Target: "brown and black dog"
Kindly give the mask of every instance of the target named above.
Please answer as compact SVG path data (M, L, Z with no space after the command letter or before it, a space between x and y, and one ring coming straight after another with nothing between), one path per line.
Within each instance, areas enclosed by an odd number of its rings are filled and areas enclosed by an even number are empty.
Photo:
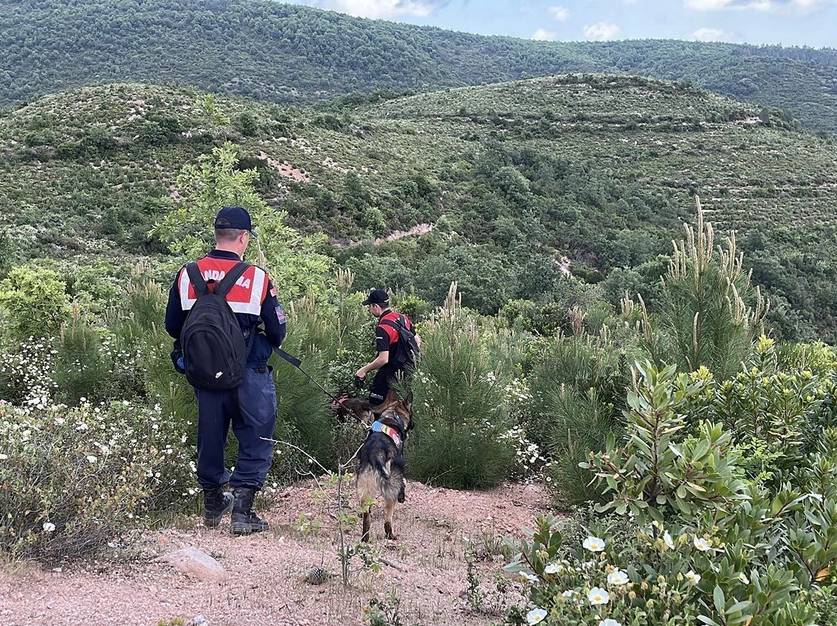
M405 496L404 459L403 455L405 439L412 428L412 399L401 400L392 394L383 404L379 416L372 425L372 429L358 453L358 468L356 484L357 494L362 510L362 541L369 542L371 522L371 504L379 493L384 499L384 528L387 539L395 539L393 532L393 513L397 502L404 502Z

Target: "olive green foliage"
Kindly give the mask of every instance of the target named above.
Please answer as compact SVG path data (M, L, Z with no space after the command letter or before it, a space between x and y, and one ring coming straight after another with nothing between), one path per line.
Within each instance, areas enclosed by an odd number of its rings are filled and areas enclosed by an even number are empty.
M482 338L491 331L480 327L474 315L462 309L455 286L452 286L445 306L421 328L422 354L419 366L411 381L414 415L417 427L406 448L411 475L429 483L460 488L483 488L496 485L509 474L515 454L515 445L509 432L514 424L510 417L506 388L514 375L501 360L496 359Z
M702 210L698 201L697 229L686 226L687 239L675 247L667 274L662 279L661 293L658 298L658 312L650 317L642 302L644 346L656 362L672 362L690 372L708 364L722 379L731 376L750 352L755 338L761 333L767 305L757 287L753 287L743 268L743 256L737 252L734 233L724 247L714 251L714 232L711 224L705 224Z
M264 261L295 296L305 288L304 272L320 276L325 259L301 263L297 252L331 255L355 273L358 291L381 286L412 293L438 307L451 281L459 282L465 306L492 315L511 299L533 301L536 315L525 311L518 326L547 334L573 326L568 313L576 305L587 311L584 326L593 332L625 292L640 293L651 308L658 293L661 258L690 215L690 197L701 191L720 233L739 230L738 248L747 252L746 266L774 304L766 321L787 340L833 339L837 282L833 217L835 156L832 142L797 132L784 123L763 124L755 108L701 92L689 86L633 77L575 74L393 99L353 98L340 105L339 126L317 123L322 112L206 96L191 89L116 84L52 95L1 116L0 207L16 230L15 254L26 258L50 256L87 266L92 256L111 262L170 250L168 243L209 241L212 204L246 197L270 207L261 236L250 252L256 262ZM186 229L169 228L164 242L148 231L173 208L205 216ZM225 175L209 186L199 181L221 167L216 152L231 140L238 146ZM256 122L243 133L235 121L245 114ZM605 100L616 107L601 113ZM595 311L588 305L606 298ZM322 248L324 233L332 245Z
M701 376L676 375L676 368L672 365L660 370L647 363L634 367L634 388L628 392L625 429L627 441L617 452L614 436L610 436L606 451L592 455L592 461L582 466L595 469L599 478L606 484L606 491L618 492L603 510L614 510L621 514L629 511L634 515L646 514L661 522L669 508L686 515L699 513L698 505L708 508L731 508L736 500L744 500L746 496L742 473L737 468L739 457L733 446L733 436L721 426L706 422L699 423L692 432L686 429L685 411L690 401L700 393L703 382Z
M268 269L281 296L286 299L293 300L307 293L322 296L328 291L333 267L332 259L322 253L325 240L320 236L303 236L285 224L286 214L272 210L256 192L255 185L259 175L255 170L237 170L238 154L234 145L226 144L199 159L198 165L186 165L178 178L177 184L181 195L177 207L166 215L153 232L169 245L173 253L186 258L198 258L212 247L214 217L220 207L230 205L240 205L248 210L258 234L252 245L251 257L255 254L258 260Z
M358 99L356 92L375 90L370 97L379 102L407 89L430 89L496 82L564 72L607 72L688 81L721 93L772 108L756 110L767 123L782 123L787 111L811 128L831 132L837 129L833 114L835 97L831 89L837 66L834 50L676 41L628 41L597 43L543 42L468 34L380 21L372 21L276 2L240 0L207 4L198 0L155 0L138 5L130 1L83 0L69 5L57 0L17 1L0 16L0 30L13 34L6 41L7 72L3 75L0 107L66 87L108 81L149 81L194 85L204 89L280 102L305 101L347 94L340 102L350 104ZM322 115L319 123L339 131L346 126L338 115ZM254 127L252 119L235 115L232 122L244 135ZM156 127L147 134L154 138L163 133Z
M30 337L48 337L54 335L68 316L70 311L66 296L66 285L57 272L34 265L14 267L0 284L0 309L9 332L14 339L21 340Z

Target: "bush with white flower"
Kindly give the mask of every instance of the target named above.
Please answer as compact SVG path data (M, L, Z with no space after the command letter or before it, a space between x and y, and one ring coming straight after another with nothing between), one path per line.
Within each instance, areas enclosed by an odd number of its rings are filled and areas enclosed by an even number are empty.
M159 408L149 408L126 401L94 406L86 402L75 408L52 404L45 406L14 406L0 400L0 485L0 552L12 557L33 557L49 561L80 556L95 552L126 530L135 526L138 518L155 509L190 500L194 481L189 462L191 451L184 444L186 436L160 414Z
M523 542L509 569L518 573L529 591L530 607L521 607L511 621L522 625L535 608L546 612L538 623L575 625L617 622L622 625L657 624L701 624L707 626L809 626L834 622L832 603L837 593L837 432L827 419L808 425L808 438L818 440L794 469L775 471L770 482L751 472L743 459L735 425L729 430L702 420L713 415L706 407L717 401L705 371L679 377L673 368L657 368L649 364L635 369L633 389L629 391L624 438L610 441L605 451L591 454L587 467L611 497L585 518L582 511L559 532L555 520L541 519L531 541ZM826 383L819 395L824 406L834 401L833 387ZM758 431L757 436L769 438L770 432Z

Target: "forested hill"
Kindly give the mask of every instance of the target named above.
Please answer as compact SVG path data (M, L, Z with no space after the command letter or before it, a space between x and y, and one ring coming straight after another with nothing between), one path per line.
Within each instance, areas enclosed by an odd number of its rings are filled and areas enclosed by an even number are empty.
M720 234L735 228L756 282L767 288L772 304L772 324L788 337L816 335L837 342L837 142L792 129L784 120L761 115L760 109L679 84L629 77L567 75L430 93L379 102L356 102L335 113L204 95L189 88L118 84L57 93L0 116L0 216L14 239L0 240L0 260L10 263L34 257L61 259L80 257L74 265L107 276L109 263L166 249L148 230L179 202L178 172L229 140L237 145L239 166L258 170L258 191L271 206L288 212L291 224L307 233L326 233L334 244L327 250L355 273L359 290L382 284L400 287L436 304L443 301L452 280L458 281L465 305L490 314L518 299L535 302L546 311L561 312L604 299L615 309L627 289L653 303L671 244L694 213L695 192ZM385 241L395 231L412 231L424 235Z
M115 81L169 82L196 86L207 90L277 102L304 102L372 89L424 91L440 87L472 85L567 72L629 73L673 80L688 80L709 90L768 107L784 110L808 128L837 134L837 51L672 41L636 41L601 43L550 43L458 33L435 29L360 19L314 9L254 0L49 0L3 1L0 5L0 32L4 33L3 61L0 65L0 108L68 87Z

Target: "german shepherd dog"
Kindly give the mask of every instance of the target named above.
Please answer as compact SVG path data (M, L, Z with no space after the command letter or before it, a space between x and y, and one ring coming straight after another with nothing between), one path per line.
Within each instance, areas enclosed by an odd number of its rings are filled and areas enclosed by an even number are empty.
M356 487L358 499L363 510L362 519L362 542L369 542L371 522L371 502L376 495L382 495L384 501L385 533L387 539L394 540L393 527L393 515L396 503L405 501L404 461L403 450L408 433L412 428L412 399L401 400L393 395L388 397L381 408L380 415L372 425L372 429L359 451Z

